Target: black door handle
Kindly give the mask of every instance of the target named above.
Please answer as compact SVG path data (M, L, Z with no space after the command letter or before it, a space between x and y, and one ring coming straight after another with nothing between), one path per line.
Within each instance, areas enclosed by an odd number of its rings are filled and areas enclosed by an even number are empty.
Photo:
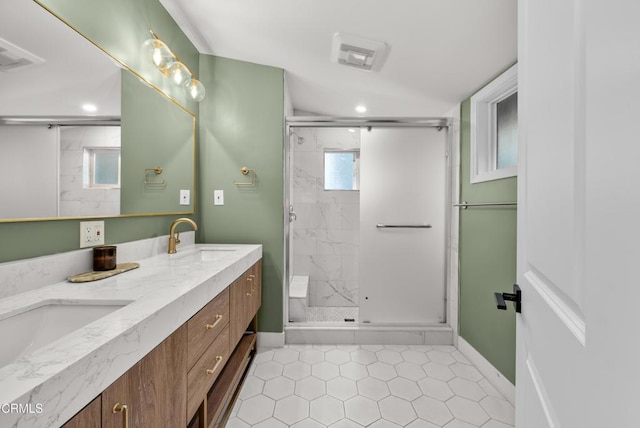
M496 301L497 309L503 310L507 309L506 301L510 301L514 302L515 311L518 313L521 313L521 289L517 284L513 284L513 293L503 293L495 292L494 295Z

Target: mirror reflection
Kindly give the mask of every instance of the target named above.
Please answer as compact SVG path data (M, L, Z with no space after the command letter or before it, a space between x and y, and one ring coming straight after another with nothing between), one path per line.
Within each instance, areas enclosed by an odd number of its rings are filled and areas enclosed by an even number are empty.
M0 181L0 221L60 217L111 216L123 214L193 213L193 199L186 205L179 204L179 191L194 189L195 121L194 116L145 84L90 42L34 2L21 0L4 0L0 6ZM147 186L145 168L163 167L163 173L148 178L163 185ZM122 118L122 103L134 117ZM168 128L160 134L154 130L159 122ZM127 123L127 129L121 128L121 123Z

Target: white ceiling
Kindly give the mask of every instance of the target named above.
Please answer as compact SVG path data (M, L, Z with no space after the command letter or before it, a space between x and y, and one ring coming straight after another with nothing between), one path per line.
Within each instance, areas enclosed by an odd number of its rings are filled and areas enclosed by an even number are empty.
M517 55L516 0L192 0L160 0L165 7L201 53L210 54L283 68L295 109L331 116L358 116L354 109L358 103L368 106L367 116L442 116L494 76L515 62ZM388 59L380 72L368 72L333 63L330 58L332 39L335 32L346 33L387 43L390 47Z

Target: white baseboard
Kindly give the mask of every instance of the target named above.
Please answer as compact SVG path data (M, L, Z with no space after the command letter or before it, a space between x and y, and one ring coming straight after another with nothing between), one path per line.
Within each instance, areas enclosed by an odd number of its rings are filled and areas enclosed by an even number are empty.
M514 407L515 405L515 386L503 375L483 356L471 345L462 337L458 337L458 349L483 375Z
M285 332L258 332L257 337L257 346L260 348L280 348L284 347L285 341Z

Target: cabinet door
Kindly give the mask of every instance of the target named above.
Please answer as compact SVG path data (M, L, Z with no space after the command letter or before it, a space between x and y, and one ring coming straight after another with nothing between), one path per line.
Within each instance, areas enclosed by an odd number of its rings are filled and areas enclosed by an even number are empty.
M231 348L234 348L242 336L249 322L247 318L251 308L251 290L246 279L246 273L242 275L230 285L230 342Z
M128 427L133 428L182 427L186 418L187 359L186 349L187 339L186 325L183 325L103 392L102 397L102 416L103 428L121 428L125 426L125 419L128 418Z
M62 428L99 428L102 426L101 421L101 398L99 396L95 399L79 412L75 416L62 426Z
M261 301L262 269L262 260L259 260L249 271L248 279L250 282L252 297L252 308L250 318L253 318L259 309L261 305Z

